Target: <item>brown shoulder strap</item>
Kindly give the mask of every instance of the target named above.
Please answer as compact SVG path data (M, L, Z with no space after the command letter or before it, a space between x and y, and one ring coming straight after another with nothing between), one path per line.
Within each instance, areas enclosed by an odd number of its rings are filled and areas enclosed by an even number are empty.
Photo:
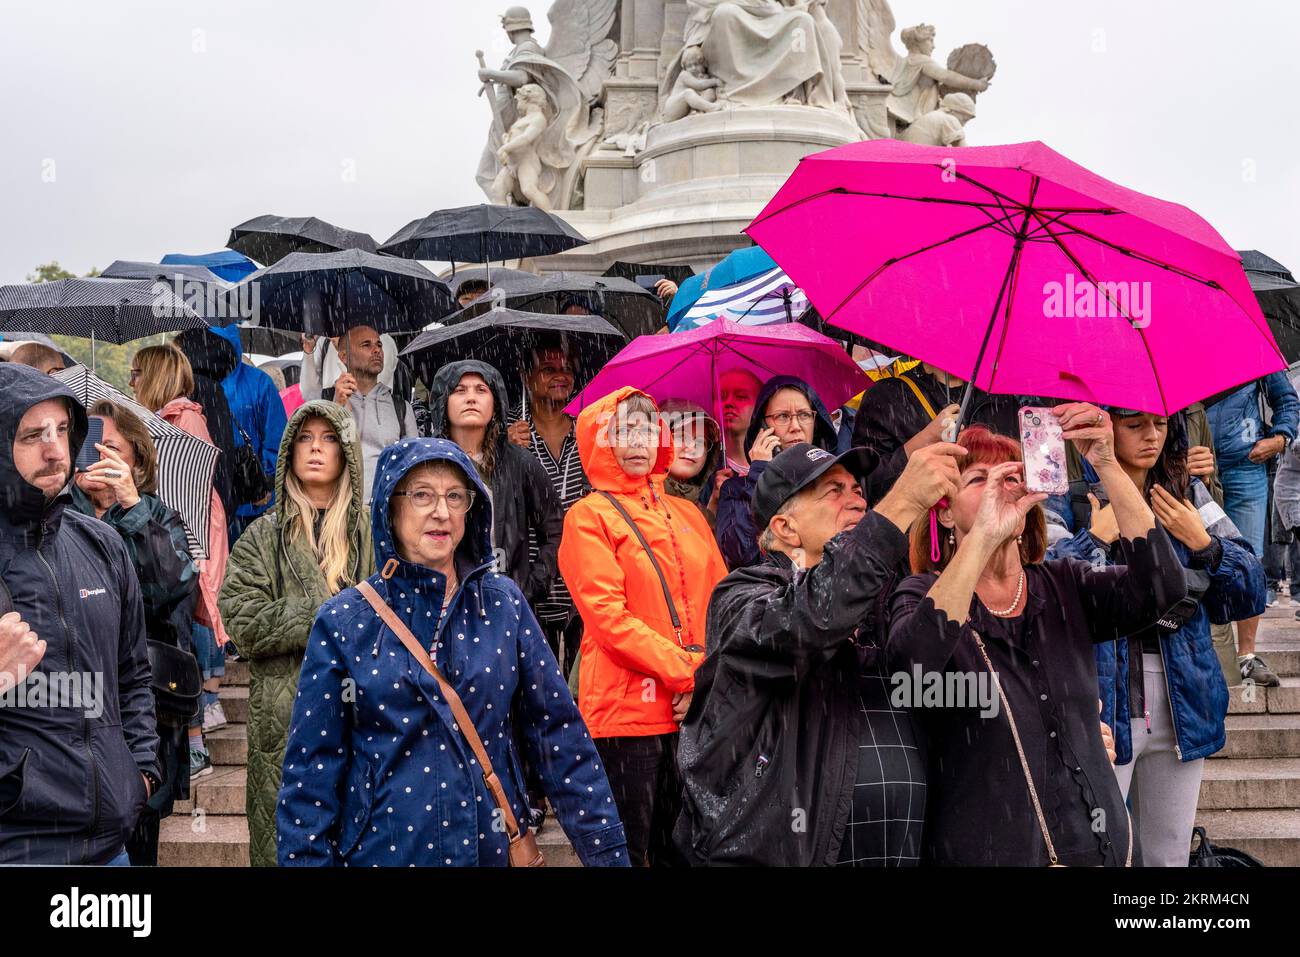
M396 634L411 654L437 683L449 706L457 724L479 763L486 784L503 815L509 839L512 844L520 839L520 829L503 789L475 727L458 695L436 666L429 654L392 609L387 605L368 581L362 581L356 587L377 613L388 628Z

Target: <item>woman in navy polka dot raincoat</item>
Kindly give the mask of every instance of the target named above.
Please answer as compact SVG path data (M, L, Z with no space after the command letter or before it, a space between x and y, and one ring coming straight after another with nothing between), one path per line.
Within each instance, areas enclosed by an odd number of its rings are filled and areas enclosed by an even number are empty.
M491 500L472 463L453 442L435 439L409 439L389 447L381 454L373 487L372 526L378 573L368 580L433 654L436 664L458 692L481 737L518 820L528 820L513 726L515 722L560 822L585 865L626 866L625 835L597 752L534 615L513 580L492 571ZM322 605L311 632L292 718L277 811L278 859L281 865L407 866L508 864L507 838L492 797L437 685L355 589L346 589Z

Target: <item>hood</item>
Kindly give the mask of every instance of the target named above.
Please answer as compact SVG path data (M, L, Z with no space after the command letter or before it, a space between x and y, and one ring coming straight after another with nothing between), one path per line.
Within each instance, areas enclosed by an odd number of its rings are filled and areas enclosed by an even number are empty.
M782 375L774 377L764 384L757 397L750 426L746 435L744 448L748 450L753 444L759 432L764 426L763 417L768 404L777 391L784 388L793 388L805 395L817 416L815 424L812 444L831 452L836 452L838 443L838 434L827 408L814 390L803 380L794 376Z
M429 387L429 407L431 428L434 436L445 436L449 434L449 424L447 420L447 405L449 395L465 374L472 373L480 375L487 383L493 395L494 401L493 420L499 423L498 443L506 443L505 418L508 413L509 401L504 379L496 368L484 362L476 360L462 360L445 364L435 373Z
M694 478L684 481L668 475L665 480L665 486L671 494L677 494L693 500L722 464L723 450L719 423L699 404L683 399L669 399L660 406L661 416L667 417L674 413L703 416L707 421L706 429L707 447L704 465Z
M309 417L316 416L326 419L340 437L352 493L350 528L357 528L357 521L364 512L364 459L354 421L350 414L335 402L324 400L314 400L301 405L289 420L282 437L278 454L275 481L275 501L280 503L278 523L282 529L286 526L290 503L285 492L285 478L291 466L293 444L301 427Z
M587 407L579 414L575 426L575 436L582 465L592 487L597 490L628 494L638 494L644 490L647 478L662 482L674 457L674 451L670 437L662 436L654 466L648 477L632 477L627 475L619 465L608 442L602 438L611 420L616 416L618 404L633 395L648 395L633 387L623 387L603 397Z
M372 492L371 518L376 570L382 570L389 560L396 560L409 579L428 575L428 569L418 569L401 559L396 550L389 520L389 506L393 491L407 472L419 464L435 461L445 461L455 464L464 471L478 492L467 516L465 533L456 555L473 569L492 562L493 554L491 541L492 513L489 493L468 455L452 441L439 438L413 438L400 441L383 450L377 463Z
M15 524L35 522L44 517L52 503L47 501L43 493L20 476L14 463L13 450L18 424L29 409L42 402L57 398L65 399L70 409L71 423L69 438L70 459L74 462L87 434L88 421L86 412L70 389L63 383L30 367L0 362L0 502L4 504L3 515Z
M234 332L234 343L218 329L191 329L181 332L173 342L188 358L195 374L220 382L239 366L241 352L237 328Z

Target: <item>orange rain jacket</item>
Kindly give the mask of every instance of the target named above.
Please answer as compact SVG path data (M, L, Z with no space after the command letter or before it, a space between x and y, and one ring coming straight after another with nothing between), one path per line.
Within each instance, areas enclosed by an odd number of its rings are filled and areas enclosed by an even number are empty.
M657 460L648 477L630 477L621 469L604 435L619 403L639 392L629 386L611 393L583 411L576 421L576 435L581 461L593 491L573 505L566 514L558 564L584 623L579 679L579 705L592 737L647 736L679 731L671 713L673 694L693 691L695 671L705 654L684 650L689 645L704 647L706 613L713 588L728 572L705 517L693 503L666 495L663 483L674 454L672 444L659 444ZM632 530L601 492L611 492L635 520L663 570L682 625L680 639L675 633L658 575Z

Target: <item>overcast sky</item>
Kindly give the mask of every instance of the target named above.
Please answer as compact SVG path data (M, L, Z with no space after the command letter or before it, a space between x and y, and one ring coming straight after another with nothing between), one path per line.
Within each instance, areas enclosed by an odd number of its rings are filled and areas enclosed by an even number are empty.
M497 17L511 0L216 0L212 2L96 0L0 0L0 282L19 282L35 265L54 259L78 273L120 259L157 260L166 252L204 253L222 248L231 226L259 214L314 215L383 240L411 219L439 208L484 201L472 177L491 115L485 100L476 96L474 49L482 47L495 67L508 48ZM937 55L968 41L990 45L1000 69L968 132L974 144L1041 139L1076 161L1124 185L1190 206L1211 221L1236 248L1255 247L1300 270L1300 133L1295 110L1300 3L1262 0L893 0L899 27L922 21L938 26ZM546 3L530 4L544 40Z

